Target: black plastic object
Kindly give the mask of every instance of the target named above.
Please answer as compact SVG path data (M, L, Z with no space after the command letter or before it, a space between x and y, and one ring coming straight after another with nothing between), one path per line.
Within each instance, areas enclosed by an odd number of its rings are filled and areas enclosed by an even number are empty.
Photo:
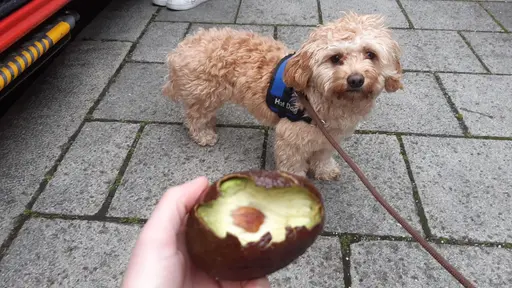
M29 0L0 0L0 20L6 17L16 10L18 9L27 3L31 1Z

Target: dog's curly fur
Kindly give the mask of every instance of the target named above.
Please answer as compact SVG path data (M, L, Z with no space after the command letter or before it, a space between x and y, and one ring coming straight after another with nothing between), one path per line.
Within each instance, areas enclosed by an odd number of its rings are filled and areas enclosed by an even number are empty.
M325 180L336 179L340 174L339 167L332 157L333 149L317 127L303 122L290 122L287 118L281 119L266 106L266 94L273 71L280 60L292 51L279 41L247 31L239 31L227 28L221 29L212 28L208 30L201 30L183 40L167 57L169 72L168 80L163 89L163 94L184 104L186 116L185 123L193 140L200 145L214 145L218 139L215 131L216 111L226 102L232 102L243 106L264 125L276 127L275 157L277 169L303 176L312 171L315 178ZM330 134L340 139L353 133L358 123L368 115L374 105L376 97L384 90L394 92L401 88L402 71L400 61L400 48L385 25L383 17L378 15L360 15L350 12L338 20L316 28L286 65L284 79L286 85L305 93L318 114L325 122ZM356 73L364 75L364 85L359 89L351 89L347 83L348 76Z

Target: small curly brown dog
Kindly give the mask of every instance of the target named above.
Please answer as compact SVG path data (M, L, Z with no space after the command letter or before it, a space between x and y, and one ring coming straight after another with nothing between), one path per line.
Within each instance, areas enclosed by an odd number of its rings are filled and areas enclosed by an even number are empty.
M216 111L226 102L236 103L244 107L264 125L275 127L275 157L277 169L304 176L311 171L316 179L330 180L338 178L340 174L339 166L332 157L334 151L328 142L304 111L294 91L301 91L306 95L331 134L341 140L354 132L358 123L366 117L374 106L376 97L384 90L394 92L401 88L402 69L400 63L400 47L386 27L382 16L347 13L341 19L314 29L298 51L294 53L279 41L247 31L239 31L228 28L201 30L185 39L168 55L169 77L162 92L173 100L182 100L186 113L185 124L192 139L199 145L213 145L217 142L216 125Z

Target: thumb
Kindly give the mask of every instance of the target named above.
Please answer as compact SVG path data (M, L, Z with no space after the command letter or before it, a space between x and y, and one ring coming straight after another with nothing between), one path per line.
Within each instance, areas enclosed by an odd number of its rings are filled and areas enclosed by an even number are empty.
M158 233L157 231L161 231L166 235L171 235L178 232L183 220L187 214L199 200L201 196L208 186L208 180L204 177L200 177L178 186L173 187L167 190L156 206L151 216L145 226L145 229L153 230L154 233Z

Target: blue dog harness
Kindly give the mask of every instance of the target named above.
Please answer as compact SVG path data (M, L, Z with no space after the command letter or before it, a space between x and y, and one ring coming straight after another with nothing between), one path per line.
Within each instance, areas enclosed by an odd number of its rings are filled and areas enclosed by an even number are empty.
M293 88L287 87L283 80L283 76L286 64L293 54L290 54L281 59L274 71L267 91L266 102L270 110L277 114L281 118L288 118L291 122L304 121L311 124L312 118L305 116L305 111L302 109L298 109L295 104L298 98Z

